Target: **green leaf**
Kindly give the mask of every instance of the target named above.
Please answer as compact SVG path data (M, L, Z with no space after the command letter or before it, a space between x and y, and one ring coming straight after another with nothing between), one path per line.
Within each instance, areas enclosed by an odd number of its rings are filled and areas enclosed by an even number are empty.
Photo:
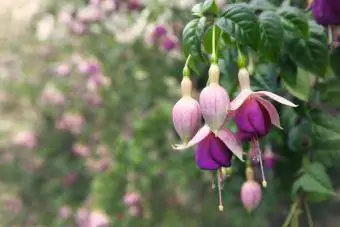
M311 120L313 124L313 132L317 135L314 135L324 139L340 139L340 119L336 117L334 117L320 110L311 110L310 114L309 115ZM328 138L324 138L326 134Z
M190 54L195 57L196 56L200 56L201 54L201 44L200 40L197 36L197 30L198 24L200 21L201 20L197 18L192 20L184 27L183 32L183 37L182 35L184 54L185 52L186 57Z
M309 73L304 70L300 68L298 68L298 70L296 74L281 73L282 77L282 80L283 84L288 91L294 96L303 101L307 102L309 98L311 88L310 83L310 78Z
M339 107L340 105L340 88L339 90L340 84L340 78L333 78L329 80L328 80L323 83L318 85L318 89L320 92L320 100L325 104L328 106L333 107Z
M192 9L191 10L191 11L194 16L198 16L201 17L202 15L202 11L203 3L199 3L195 5L194 5Z
M259 34L257 19L253 11L247 5L243 4L230 4L223 13L221 18L216 21L216 25L223 31L233 37L237 41L243 44L251 46L253 49L257 49L258 46Z
M256 10L275 10L275 6L270 2L266 0L252 0L249 4L250 6Z
M202 6L202 10L201 8L203 14L208 13L217 14L219 13L219 9L216 4L214 0L205 0Z
M295 7L283 7L278 10L278 14L280 15L282 24L284 29L285 35L288 39L291 39L295 37L300 37L307 38L308 36L309 31L308 24L308 19L304 13L299 9Z
M335 75L340 78L340 66L339 62L340 56L340 47L336 48L332 51L330 58L330 64Z
M280 18L278 15L273 12L269 11L263 11L259 16L259 20L260 42L260 49L262 54L270 60L275 61L277 60L281 50L281 48L283 44L283 30Z
M325 167L321 164L317 162L312 162L314 163L310 163L307 167L307 172L319 182L326 188L330 190L332 190L332 184L330 179L326 171Z
M309 25L310 29L309 36L306 40L301 39L297 40L293 40L289 42L288 47L288 53L291 57L299 66L316 75L317 76L324 76L327 68L329 56L327 42L327 37L323 30L323 28L315 23L314 21L310 21Z
M203 40L203 44L204 50L208 53L212 53L212 35L213 31L212 26L205 34ZM215 30L216 32L216 36L217 40L216 41L216 46L218 52L220 49L220 37L221 31L217 26Z
M301 192L301 190L309 195L309 194L314 196L314 198L317 194L319 198L321 197L327 200L330 196L334 196L335 193L330 189L326 187L320 182L318 180L308 173L304 173L293 185L292 190L292 195L295 197L300 190Z

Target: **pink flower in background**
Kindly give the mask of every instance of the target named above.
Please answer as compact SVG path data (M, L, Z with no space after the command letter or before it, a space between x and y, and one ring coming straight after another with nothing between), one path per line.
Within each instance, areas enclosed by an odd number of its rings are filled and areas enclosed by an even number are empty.
M172 36L167 36L163 38L161 45L162 49L168 52L172 51L173 50L178 48L179 46L179 42L177 38L178 37Z
M72 20L68 25L70 32L76 35L83 35L87 33L88 29L87 25L84 24L84 23L77 20Z
M79 209L76 215L76 222L78 227L109 227L110 223L109 217L105 214L101 212L97 211L91 211L87 209L83 208Z
M78 71L83 74L96 74L100 72L100 65L98 61L94 59L89 59L91 60L85 60L79 61L78 66Z
M137 11L141 10L143 6L142 5L140 0L128 0L128 9L132 10L133 11Z
M99 74L94 74L89 77L87 81L87 89L91 91L96 91L100 88L102 87L106 87L110 85L111 83L111 79L103 75L98 73Z
M103 17L103 15L99 7L91 5L89 5L81 9L77 12L77 19L80 21L85 23L96 22L100 21Z
M66 77L64 76L69 76L71 72L71 68L70 65L69 65L65 63L62 63L56 66L58 67L55 68L55 72L57 76Z
M89 147L80 143L75 143L77 144L74 144L72 148L72 152L76 155L80 157L88 157L90 155L91 151Z
M21 131L16 134L12 140L13 144L15 144L15 145L30 149L32 149L36 147L38 143L37 137L35 133L36 132L30 131Z
M68 206L65 205L59 208L58 216L60 219L65 220L69 218L71 216L72 212L71 208Z
M132 206L128 208L128 214L133 217L136 217L140 215L141 214L141 210L139 206Z
M69 131L74 134L80 134L82 130L82 128L85 122L85 120L83 116L79 114L73 113L64 113L62 117L56 123L56 128L61 130L65 130Z
M140 203L141 199L141 197L139 193L134 191L129 191L131 192L126 192L123 199L124 204L128 206L132 206Z
M43 91L40 98L41 98L42 102L47 104L56 105L63 105L65 102L65 98L63 94L56 88L53 86L47 86Z
M111 0L102 0L100 4L101 9L105 12L108 13L110 13L116 9L117 9L117 5L115 1Z
M4 200L3 204L2 204L5 209L10 212L15 214L19 214L22 210L23 206L22 201L18 198L12 197Z
M103 101L100 95L96 92L89 92L85 94L84 97L83 97L86 102L91 106L101 106L103 102Z
M62 178L62 185L66 187L72 186L76 181L78 177L78 174L75 172L70 172Z

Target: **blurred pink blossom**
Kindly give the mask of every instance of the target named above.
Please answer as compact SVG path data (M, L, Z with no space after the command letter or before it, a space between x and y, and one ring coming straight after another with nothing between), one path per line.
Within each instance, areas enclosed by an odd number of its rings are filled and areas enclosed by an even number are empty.
M103 11L109 13L113 11L117 8L117 5L115 1L113 0L101 0L100 6Z
M64 113L62 117L56 123L56 128L61 130L65 130L69 131L74 134L80 134L82 130L82 128L85 122L85 120L83 116L79 114L73 113Z
M139 206L132 206L128 208L128 212L130 216L135 217L140 215L141 214L141 210Z
M91 60L83 60L78 62L78 71L83 74L96 74L100 72L100 65L98 61L94 59L89 59Z
M35 133L36 132L30 131L21 131L16 134L12 140L13 144L15 144L15 145L30 149L32 149L36 147L38 143L37 137Z
M88 29L87 24L86 26L83 22L76 20L72 20L68 25L69 29L73 34L78 35L83 35L87 33Z
M62 185L66 187L68 187L74 184L76 181L78 177L78 174L75 172L70 172L66 174L62 179Z
M11 197L12 198L8 198L4 200L3 205L6 210L10 212L15 214L19 214L21 211L23 206L22 202L19 198Z
M91 152L89 147L80 143L77 143L73 145L72 150L73 153L80 157L87 157L89 156Z
M76 215L76 222L78 227L109 227L110 221L107 215L101 212L97 211L91 211L85 208L80 208L82 209L79 209Z
M161 48L167 52L169 52L173 50L178 48L179 46L179 42L177 38L178 37L172 36L167 36L165 37L164 37L162 41Z
M94 106L98 106L102 105L103 102L101 96L96 92L89 92L84 95L84 99L89 105Z
M55 68L55 72L57 76L60 76L64 77L70 75L71 71L71 67L67 64L66 63L62 63L60 64Z
M80 9L77 14L77 19L82 22L86 23L91 22L97 22L101 20L103 16L101 11L99 7L93 5L89 5L85 7Z
M53 86L47 86L43 91L40 98L41 98L42 102L47 104L56 105L63 105L65 102L65 98L63 94L56 88Z
M126 193L125 194L123 200L125 205L129 206L133 206L137 204L141 201L141 197L139 193L137 192L131 191Z
M72 212L71 208L68 206L65 205L59 208L58 216L60 219L65 220L69 218L71 216Z
M87 86L88 90L93 91L95 91L102 87L106 87L110 85L111 83L111 79L101 74L95 74L91 76L90 76L87 81Z

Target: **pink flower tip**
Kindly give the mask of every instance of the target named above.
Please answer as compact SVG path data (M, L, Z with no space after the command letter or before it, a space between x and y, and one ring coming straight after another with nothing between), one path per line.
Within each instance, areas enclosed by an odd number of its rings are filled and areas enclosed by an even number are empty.
M262 197L262 193L260 183L259 185L256 181L250 180L251 181L246 181L243 185L241 189L241 200L245 208L248 212L251 212L258 207L261 201Z

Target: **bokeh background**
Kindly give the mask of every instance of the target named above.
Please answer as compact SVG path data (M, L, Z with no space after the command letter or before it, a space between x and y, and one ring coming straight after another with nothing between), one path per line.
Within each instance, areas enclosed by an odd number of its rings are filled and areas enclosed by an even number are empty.
M291 201L289 193L283 194L273 169L266 169L269 186L263 193L263 200L259 208L251 214L245 211L239 198L240 187L244 180L243 172L236 169L224 185L224 198L225 210L222 214L217 208L217 192L210 188L210 174L197 170L191 150L183 153L175 153L170 146L179 141L172 127L171 108L180 96L179 84L185 59L181 50L181 35L183 27L190 19L190 10L196 0L89 0L13 0L0 2L0 109L1 113L0 124L0 226L66 227L70 226L89 227L115 226L119 227L226 226L279 227L288 213ZM335 196L332 200L311 207L316 224L321 227L336 226L339 213L339 197ZM197 89L195 97L205 84L208 65L200 65L201 75L194 75L193 80ZM222 82L231 91L235 92L236 80L223 75ZM280 172L294 168L283 160ZM225 65L231 76L236 75L236 67ZM333 179L338 179L337 170L332 168ZM299 5L304 6L305 1L292 1ZM289 112L286 117L286 121L292 120ZM226 1L216 1L222 7ZM281 1L271 1L275 5ZM302 216L301 225L305 221Z

